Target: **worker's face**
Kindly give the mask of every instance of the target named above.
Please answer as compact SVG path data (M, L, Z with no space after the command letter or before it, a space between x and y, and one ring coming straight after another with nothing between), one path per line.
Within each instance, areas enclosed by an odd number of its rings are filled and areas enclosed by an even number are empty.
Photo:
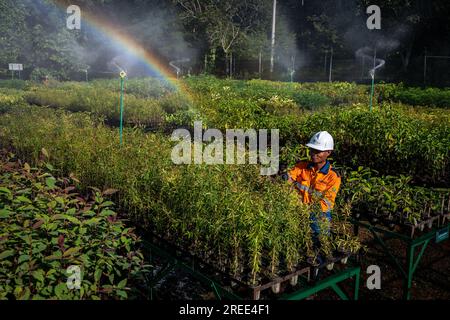
M328 157L331 153L331 151L321 151L310 148L310 156L313 163L320 163L325 162Z

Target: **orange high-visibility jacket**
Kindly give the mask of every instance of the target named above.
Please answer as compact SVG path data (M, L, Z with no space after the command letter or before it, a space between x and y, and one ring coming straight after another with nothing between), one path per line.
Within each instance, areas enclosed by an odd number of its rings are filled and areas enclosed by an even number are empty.
M312 162L301 161L295 165L293 169L287 172L289 176L294 182L298 182L297 186L302 200L305 203L310 203L312 200L311 196L314 191L319 192L323 195L323 199L321 201L321 207L323 212L327 212L333 209L337 193L339 190L341 179L340 175L333 169L329 161L318 171L315 168Z

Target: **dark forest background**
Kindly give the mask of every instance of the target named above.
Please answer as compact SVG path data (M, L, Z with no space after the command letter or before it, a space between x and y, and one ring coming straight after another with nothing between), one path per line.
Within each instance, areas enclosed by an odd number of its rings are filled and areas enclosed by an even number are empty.
M369 81L369 70L381 59L387 63L377 72L376 79L388 82L403 82L418 85L450 86L450 2L446 0L395 0L377 1L355 0L277 0L276 39L274 61L274 71L270 73L271 39L273 0L231 0L227 1L209 0L108 0L98 1L0 0L0 78L11 78L8 63L23 63L24 69L20 77L26 79L36 79L48 75L63 80L84 80L89 73L89 78L117 76L116 65L124 66L132 76L144 76L152 74L117 44L83 20L83 12L105 19L155 55L170 68L170 63L179 67L181 76L205 73L236 78L259 78L289 81L354 81L363 83ZM80 6L82 13L81 31L66 29L66 7L72 4ZM368 30L366 8L374 3L381 8L381 30Z

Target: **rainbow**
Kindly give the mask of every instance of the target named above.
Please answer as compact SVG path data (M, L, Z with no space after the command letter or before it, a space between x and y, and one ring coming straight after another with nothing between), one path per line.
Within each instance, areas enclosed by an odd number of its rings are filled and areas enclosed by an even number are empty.
M164 79L182 93L189 97L191 97L190 91L185 84L174 77L173 73L169 69L165 62L164 63L154 54L150 51L144 48L129 35L120 30L110 22L105 20L100 17L91 15L90 13L83 11L81 13L81 18L82 24L87 23L91 28L105 36L134 57L139 61L143 63L153 71ZM51 2L61 10L66 11L69 4L62 2L64 1L55 0Z

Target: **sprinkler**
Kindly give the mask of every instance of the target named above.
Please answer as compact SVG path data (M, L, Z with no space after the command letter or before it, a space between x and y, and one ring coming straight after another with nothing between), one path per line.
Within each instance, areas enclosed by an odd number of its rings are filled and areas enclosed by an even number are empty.
M123 103L124 91L124 85L125 77L127 76L126 72L122 70L119 75L120 75L121 84L120 95L120 145L122 145L123 141L123 115L124 107Z
M371 85L370 106L370 111L372 111L373 100L374 90L374 84L375 74L375 70L381 67L385 64L385 60L375 58L375 60L379 60L379 64L377 65L372 69L369 72L370 75L372 80Z
M292 64L290 68L288 68L290 73L290 77L291 83L293 82L293 78L295 71L295 57L293 56L292 55L291 60Z
M295 70L291 70L290 73L290 78L292 80L290 80L292 84L293 80L293 76L295 72Z
M370 111L372 111L373 100L374 88L374 83L375 73L374 69L370 71L371 79L372 79L371 82L371 86L370 103Z
M181 68L178 66L174 64L177 63L183 63L188 62L191 60L188 58L183 58L183 59L171 61L169 63L170 66L175 69L177 78L178 79L181 72Z

